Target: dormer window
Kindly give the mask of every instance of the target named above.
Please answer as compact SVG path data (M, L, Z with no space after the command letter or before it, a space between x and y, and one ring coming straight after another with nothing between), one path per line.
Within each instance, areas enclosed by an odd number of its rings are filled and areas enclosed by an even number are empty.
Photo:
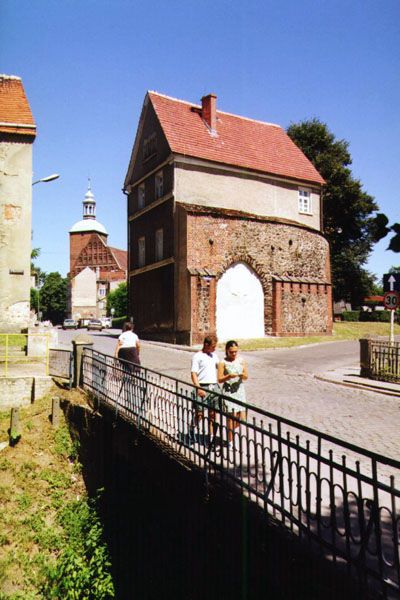
M163 173L164 172L160 171L155 175L155 198L157 199L162 197L164 192L163 191Z
M298 207L299 213L306 214L312 214L311 191L311 190L304 188L299 188L298 193Z
M143 145L143 158L144 162L146 160L157 153L157 137L155 133L154 133L144 140Z
M143 208L145 204L145 184L143 183L139 185L138 190L138 208L139 210Z

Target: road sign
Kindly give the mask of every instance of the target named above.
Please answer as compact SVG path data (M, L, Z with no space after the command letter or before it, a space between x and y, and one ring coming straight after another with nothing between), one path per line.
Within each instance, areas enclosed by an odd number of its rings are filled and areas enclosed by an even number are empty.
M397 292L393 291L389 291L384 294L384 304L386 309L393 310L397 309L399 305L399 295Z
M383 275L383 290L384 292L395 291L400 292L400 273L389 273Z

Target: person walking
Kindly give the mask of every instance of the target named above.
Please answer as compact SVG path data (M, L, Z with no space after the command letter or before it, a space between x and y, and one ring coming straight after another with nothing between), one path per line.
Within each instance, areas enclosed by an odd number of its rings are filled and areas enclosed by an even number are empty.
M218 342L216 335L209 335L204 338L202 349L193 355L191 369L191 378L193 383L197 390L197 394L201 401L208 406L209 429L212 436L214 430L213 425L215 421L215 409L218 405L220 389L217 380L217 369L219 361L219 357L215 350ZM197 426L199 422L203 417L203 407L196 403L195 409L194 426Z
M125 361L139 365L141 364L139 356L140 350L140 343L137 334L133 332L134 325L130 322L125 322L123 328L122 332L118 339L114 354L115 357Z
M233 400L224 399L225 406L228 413L227 426L228 444L232 444L234 431L240 424L240 420L244 420L246 415L245 408L235 402L236 399L242 402L246 402L246 396L244 383L248 378L247 364L239 355L239 349L238 344L235 340L231 340L226 343L225 350L225 357L218 365L218 381L222 386L222 393Z

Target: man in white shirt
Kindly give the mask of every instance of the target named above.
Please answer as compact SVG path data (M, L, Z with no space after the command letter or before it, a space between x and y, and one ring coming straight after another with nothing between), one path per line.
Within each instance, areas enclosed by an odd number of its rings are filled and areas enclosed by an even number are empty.
M204 338L202 350L199 351L193 356L191 370L191 378L193 383L197 389L197 394L203 403L207 404L209 408L210 433L213 434L213 423L215 420L215 407L218 406L219 395L221 391L217 381L217 370L219 361L219 357L215 351L218 341L216 336L211 335ZM197 405L195 411L195 419L194 424L196 427L198 423L203 417L203 408Z

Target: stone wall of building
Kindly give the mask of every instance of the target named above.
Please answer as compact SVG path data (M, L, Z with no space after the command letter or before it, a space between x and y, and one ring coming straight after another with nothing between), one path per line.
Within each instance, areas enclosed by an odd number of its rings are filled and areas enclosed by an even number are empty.
M232 264L241 261L250 266L260 278L264 294L264 317L266 334L288 334L295 331L300 335L312 332L331 333L330 288L329 247L327 240L320 234L304 227L254 216L208 211L202 208L188 210L187 223L187 252L189 273L199 271L198 280L202 278L200 270L205 270L206 275L217 280ZM204 287L199 284L202 294L192 292L192 339L198 341L204 331L212 331L215 326L215 312L209 311L209 320L206 324L204 315L208 308L215 307L215 283L207 288L210 292L210 298L204 299ZM279 308L273 296L274 278L287 278L289 287L284 289ZM304 285L315 284L309 292L303 287L290 287L291 281ZM302 298L306 298L306 310ZM275 314L277 310L281 311L279 317Z

